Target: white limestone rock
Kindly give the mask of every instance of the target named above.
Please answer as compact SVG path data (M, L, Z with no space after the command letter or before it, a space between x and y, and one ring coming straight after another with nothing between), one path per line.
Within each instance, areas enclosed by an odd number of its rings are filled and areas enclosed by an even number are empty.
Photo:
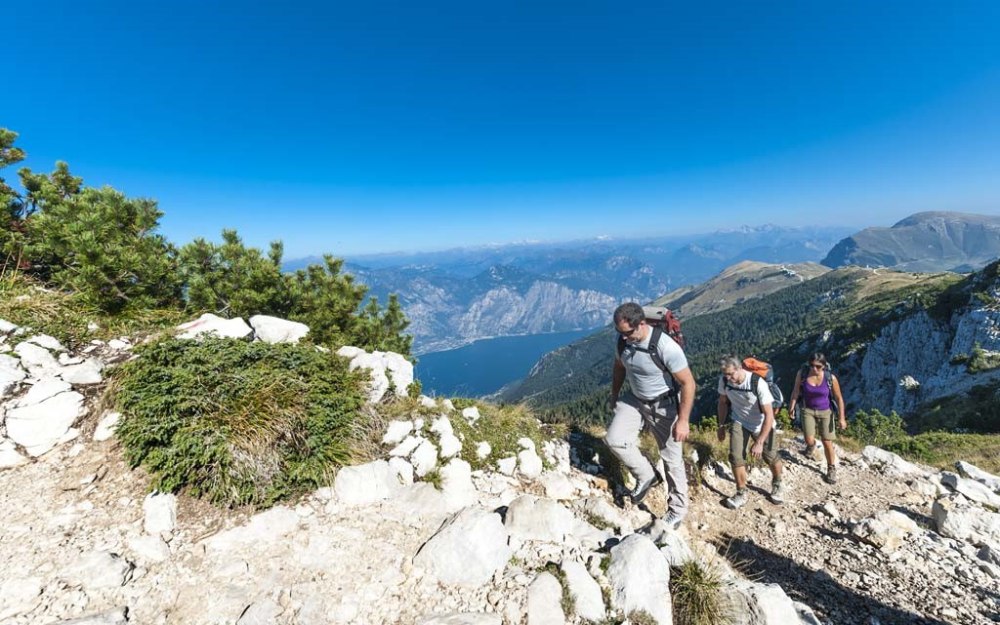
M563 542L567 534L572 534L577 521L571 511L555 501L526 494L519 497L509 504L505 517L505 524L510 535L515 539L554 542Z
M103 381L101 363L95 359L88 359L80 364L64 366L59 373L62 378L67 382L74 385L86 385L97 384Z
M60 622L56 625L122 625L128 623L128 610L127 606L123 606L75 619Z
M534 479L540 476L544 467L541 459L533 449L524 449L517 454L518 462L518 470L523 477L530 479Z
M40 346L50 351L64 352L67 351L66 349L58 340L51 336L47 335L36 335L26 339L26 341Z
M479 613L449 613L447 614L440 614L426 615L420 618L415 625L502 625L502 620L501 616L497 614Z
M955 474L950 472L941 472L941 482L950 489L963 495L970 500L989 506L995 509L1000 509L1000 496L984 483L971 479L962 478Z
M175 495L168 493L152 492L147 495L143 502L144 519L143 524L144 530L147 534L159 536L161 532L173 532L176 527L177 499Z
M33 343L26 342L22 342L15 346L14 351L20 358L21 365L25 368L33 375L40 378L59 372L61 367L55 357L46 349Z
M852 528L851 532L855 537L876 547L885 552L892 552L899 548L909 535L920 531L919 526L907 516L895 510L887 510L879 513L873 517L863 519Z
M630 533L634 527L631 521L622 510L615 506L606 497L589 497L573 504L574 509L578 510L584 518L593 518L601 521L604 525L616 528L623 534Z
M166 561L170 556L170 552L169 548L159 535L145 535L141 536L132 536L127 539L127 544L130 550L135 556L137 561L141 563L154 564Z
M337 474L334 485L334 490L339 501L349 506L364 505L389 498L399 490L400 484L394 473L386 461L379 460L370 463L342 468Z
M425 439L419 436L410 435L405 438L394 448L389 452L390 456L408 457Z
M569 474L571 471L570 450L570 446L567 441L559 439L551 439L542 443L542 454L544 458L550 466L554 467L554 470L564 474Z
M598 622L602 621L606 615L606 611L600 586L591 576L583 564L574 560L564 560L561 565L565 578L568 591L573 600L573 606L574 614L582 619Z
M747 622L769 625L787 624L796 624L800 623L798 612L792 601L778 584L755 583L742 580L735 580L732 587L734 591L743 597L744 605L736 610L747 615Z
M249 605L237 621L237 625L272 625L278 622L278 617L282 614L284 610L279 604L269 597L254 601Z
M476 491L471 478L471 466L467 462L456 457L440 469L441 480L441 491L447 503L449 511L455 511L470 505L476 502Z
M357 356L366 353L363 349L353 346L343 346L337 350L336 354L341 357L351 360Z
M211 334L221 338L231 338L238 339L248 337L254 330L241 318L225 319L210 313L205 313L196 320L179 325L176 329L180 332L176 337L180 339L200 339Z
M3 319L0 319L0 335L8 335L18 329L17 325Z
M79 585L87 592L91 592L119 587L123 585L130 579L133 565L117 554L106 551L99 550L85 554L64 569L60 577L72 585Z
M438 451L436 446L431 441L424 439L414 451L410 457L410 460L413 465L415 474L421 478L438 466Z
M443 415L432 421L430 428L431 432L437 433L441 438L445 435L455 434L450 420L447 416Z
M556 577L550 573L543 571L537 575L527 589L526 615L527 625L549 625L566 622L566 616L561 608L562 586Z
M639 534L631 534L610 550L611 558L607 573L610 586L610 606L627 614L636 610L642 610L648 613L658 625L672 625L672 600L668 587L670 576L669 566L652 541L648 538Z
M17 451L14 442L6 438L0 436L0 470L15 467L24 464L29 460Z
M932 507L932 514L938 531L941 535L975 544L985 544L1000 545L1000 513L993 512L973 504L959 494L950 494L937 498Z
M38 404L58 394L71 390L71 384L54 376L48 376L41 379L29 388L28 392L15 402L15 406L22 407Z
M394 352L386 352L382 354L384 366L393 385L396 397L406 397L409 386L414 382L414 371L413 364L402 355Z
M419 404L423 407L432 409L437 408L437 403L435 399L425 395L421 394L418 399Z
M21 382L27 376L27 372L22 368L20 360L8 355L0 354L0 401L4 400L16 390Z
M441 401L441 406L448 412L453 412L455 409L453 402L450 399L446 398Z
M474 425L481 417L478 407L474 406L470 406L462 410L462 416L466 419L469 424Z
M411 485L404 486L401 491L386 504L399 511L407 518L415 517L423 519L434 519L439 521L450 513L455 511L446 499L444 494L428 482L416 482Z
M397 478L401 484L409 485L414 483L414 471L412 466L408 461L401 457L393 457L388 460L388 464L392 472Z
M1000 477L991 474L969 463L962 461L958 461L955 466L959 472L967 477L985 485L995 492L1000 494Z
M10 439L25 448L29 455L37 457L52 449L63 437L72 425L83 413L83 396L75 391L61 393L38 404L11 409L7 412L6 421L7 434Z
M536 451L536 446L533 440L527 437L523 437L518 439L517 444L522 450L527 450Z
M390 381L381 357L378 353L371 353L363 352L351 358L348 368L352 371L359 369L364 369L369 373L368 398L368 403L377 403L383 399L390 386ZM338 353L343 351L343 347Z
M306 324L265 315L255 315L250 317L249 322L254 331L256 339L270 344L283 343L297 343L309 333L310 329Z
M923 474L924 470L893 453L874 446L866 446L862 452L862 457L871 465L879 468L887 474L896 476L917 475Z
M127 339L123 338L119 339L112 339L108 341L107 346L111 349L117 351L123 351L131 349L132 345Z
M546 497L555 500L567 500L572 499L576 496L577 488L566 475L560 472L552 471L546 471L540 477L539 481L542 485L544 489Z
M294 510L285 506L276 506L268 510L255 514L246 525L236 527L208 537L203 543L207 551L215 553L232 553L237 550L248 549L259 552L265 550L271 545L286 541L287 537L299 529L300 517Z
M43 581L41 577L23 577L15 576L0 582L0 622L4 622L16 615L29 613L37 607L42 601Z
M492 452L492 448L489 442L483 441L479 441L476 446L476 455L478 459L483 460L489 457Z
M388 425L382 440L383 444L391 445L395 445L401 442L413 429L413 422L408 420L392 420ZM408 453L400 455L408 455Z
M517 456L510 456L512 457L503 458L497 461L497 470L504 475L511 476L514 474L517 466Z
M461 452L462 447L462 443L453 433L444 433L440 439L440 455L443 460L454 456Z
M93 434L93 440L98 442L105 441L113 437L121 417L120 413L112 411L108 411L100 420Z
M499 515L474 507L469 507L460 511L445 523L419 550L413 559L413 564L422 568L441 583L475 587L487 583L497 571L502 569L510 559L511 551L507 543L508 535Z

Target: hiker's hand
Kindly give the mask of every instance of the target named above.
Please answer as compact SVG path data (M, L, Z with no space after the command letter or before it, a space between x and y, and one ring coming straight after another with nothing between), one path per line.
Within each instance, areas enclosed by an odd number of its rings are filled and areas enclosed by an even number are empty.
M673 437L676 442L684 442L687 438L689 434L689 425L687 421L681 422L679 419L675 424L673 430Z
M839 420L839 426L841 430L845 430L849 427L848 426L846 419L842 416Z
M718 441L723 442L725 439L726 434L725 429L725 425L719 425L717 431L717 435Z
M759 459L762 455L764 440L760 440L754 444L751 449L751 455L755 458Z

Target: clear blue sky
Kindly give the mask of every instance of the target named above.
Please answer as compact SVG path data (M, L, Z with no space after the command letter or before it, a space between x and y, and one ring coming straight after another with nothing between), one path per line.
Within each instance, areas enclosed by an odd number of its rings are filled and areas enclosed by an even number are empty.
M254 246L282 238L287 257L438 248L494 242L707 231L731 225L762 223L888 225L913 212L938 209L1000 214L1000 2L612 2L480 1L442 2L133 2L19 2L0 5L5 40L0 125L18 131L32 169L49 171L59 158L92 185L109 184L130 194L160 200L163 233L178 244L233 226Z

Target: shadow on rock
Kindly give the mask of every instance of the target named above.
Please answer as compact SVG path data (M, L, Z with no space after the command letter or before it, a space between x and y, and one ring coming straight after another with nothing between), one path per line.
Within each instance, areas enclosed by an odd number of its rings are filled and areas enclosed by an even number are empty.
M883 625L948 625L945 621L924 617L912 612L889 606L841 584L824 571L813 571L786 557L782 556L744 539L724 535L717 540L715 546L721 555L727 559L745 576L758 582L779 584L792 599L807 604L824 620L836 625L857 625L877 622Z

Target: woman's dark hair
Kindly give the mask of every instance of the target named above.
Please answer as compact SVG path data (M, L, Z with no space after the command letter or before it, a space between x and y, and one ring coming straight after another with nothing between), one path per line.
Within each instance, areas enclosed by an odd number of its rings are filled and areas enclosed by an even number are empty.
M826 357L823 353L819 352L812 353L807 361L808 364L815 363L819 363L826 367L828 363Z

